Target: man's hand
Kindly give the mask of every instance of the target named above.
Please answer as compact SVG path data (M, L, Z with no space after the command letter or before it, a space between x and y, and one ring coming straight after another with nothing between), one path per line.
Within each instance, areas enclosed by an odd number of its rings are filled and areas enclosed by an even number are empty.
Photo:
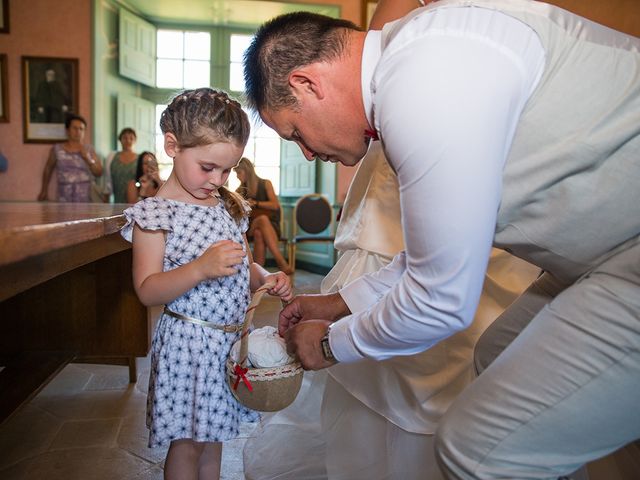
M326 368L336 363L335 361L329 361L324 358L321 346L321 339L326 333L329 326L332 322L325 320L307 320L291 327L287 330L284 336L287 346L288 353L298 358L305 370L317 370Z
M280 313L278 325L279 334L284 337L286 332L298 323L313 319L321 319L326 320L330 323L337 320L342 317L351 313L349 309L339 293L334 293L323 295L300 295L295 297Z

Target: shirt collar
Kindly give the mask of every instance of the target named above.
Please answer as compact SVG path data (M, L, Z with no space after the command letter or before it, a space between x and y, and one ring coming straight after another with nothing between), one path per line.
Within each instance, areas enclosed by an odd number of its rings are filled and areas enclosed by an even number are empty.
M363 102L367 120L370 126L375 129L373 114L372 81L375 69L381 56L381 39L382 32L378 30L370 30L366 36L362 56L362 71L361 75Z

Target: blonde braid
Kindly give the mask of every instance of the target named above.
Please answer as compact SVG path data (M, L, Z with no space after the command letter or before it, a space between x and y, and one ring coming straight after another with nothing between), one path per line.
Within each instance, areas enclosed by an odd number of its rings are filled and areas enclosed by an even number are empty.
M230 190L222 185L218 190L220 197L224 203L227 210L233 219L239 224L243 218L247 217L250 211L250 207L247 201L239 194Z

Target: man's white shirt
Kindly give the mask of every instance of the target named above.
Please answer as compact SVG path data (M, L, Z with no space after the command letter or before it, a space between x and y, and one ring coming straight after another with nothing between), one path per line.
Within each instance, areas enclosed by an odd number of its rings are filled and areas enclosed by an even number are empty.
M522 22L498 11L473 7L443 7L435 10L421 9L402 20L402 28L382 51L382 31L372 31L367 34L362 59L362 89L366 115L379 134L388 159L398 176L406 252L400 253L386 269L354 281L339 291L353 313L337 322L330 331L331 350L340 362L352 362L366 357L378 360L420 352L470 325L477 306L492 243L501 193L502 171L522 109L537 84L544 67L545 52L535 32Z

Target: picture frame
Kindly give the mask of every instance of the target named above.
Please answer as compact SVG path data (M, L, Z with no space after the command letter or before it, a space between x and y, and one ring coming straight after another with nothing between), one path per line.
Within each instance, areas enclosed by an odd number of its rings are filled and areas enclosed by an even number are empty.
M9 22L10 17L9 16L9 0L0 0L0 33L10 33Z
M368 29L370 21L376 8L377 4L377 0L362 0L361 5L361 25L364 30Z
M67 139L64 124L67 114L78 114L78 59L70 58L40 57L34 57L22 56L23 94L24 143L53 143Z
M9 107L8 84L8 65L7 67L8 60L6 54L0 54L0 122L4 123L9 122Z

